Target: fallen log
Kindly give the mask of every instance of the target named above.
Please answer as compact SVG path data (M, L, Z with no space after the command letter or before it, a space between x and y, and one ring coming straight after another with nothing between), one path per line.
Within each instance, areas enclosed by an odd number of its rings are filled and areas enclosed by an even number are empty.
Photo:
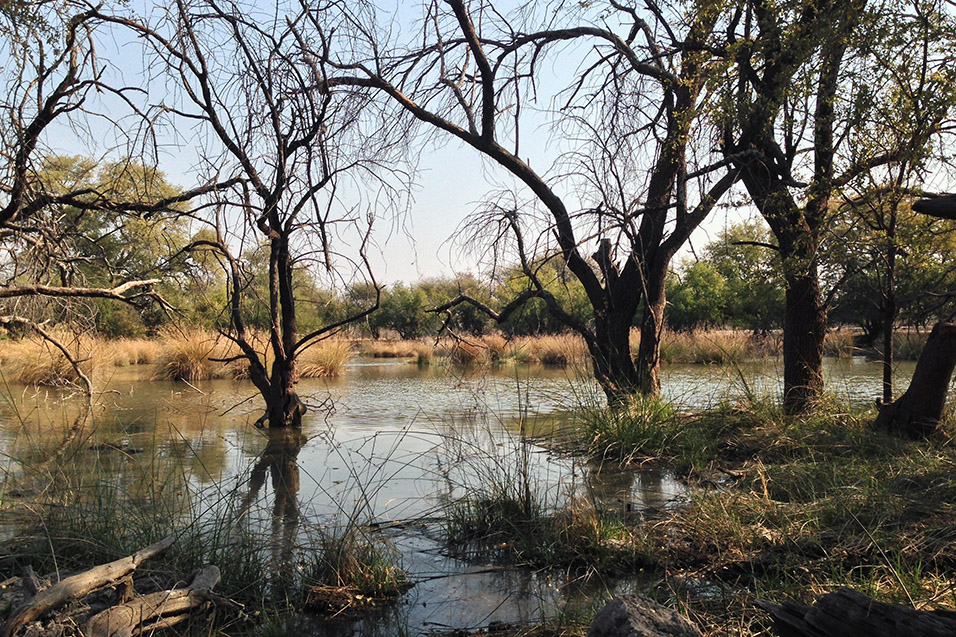
M12 637L21 627L70 600L78 598L103 587L118 583L132 573L144 562L163 553L170 548L175 541L175 536L170 536L143 549L134 554L106 564L100 565L78 574L67 578L37 593L13 612L0 631L0 637Z
M851 589L841 588L833 592L818 597L813 607L790 602L780 604L763 601L755 603L770 614L774 621L773 629L776 634L785 637L951 637L956 634L956 613L949 611L919 611L913 608L880 602Z
M145 632L157 624L165 628L185 620L192 611L205 607L209 602L212 589L219 583L221 576L219 568L215 566L207 566L195 574L190 584L184 588L158 592L137 597L127 602L110 608L95 615L87 624L84 630L85 637L126 637L137 632Z

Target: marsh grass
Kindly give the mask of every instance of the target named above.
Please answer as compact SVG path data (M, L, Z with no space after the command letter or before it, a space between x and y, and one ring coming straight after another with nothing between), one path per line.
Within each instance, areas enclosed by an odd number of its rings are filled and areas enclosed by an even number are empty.
M543 480L540 450L524 434L536 428L525 413L519 423L518 432L502 439L502 433L460 429L453 443L453 456L448 462L456 467L455 475L459 480L455 494L443 503L443 523L446 539L456 552L465 556L490 555L499 560L542 567L561 567L587 573L605 573L637 568L649 562L648 555L653 549L642 530L629 526L618 512L600 508L591 497L579 493L576 484ZM484 433L490 443L481 440Z
M346 364L351 358L353 354L352 343L346 340L334 339L327 339L313 345L299 355L297 366L298 373L300 378L318 378L338 376L343 372Z
M451 545L467 552L490 553L503 560L541 567L560 567L593 573L616 573L637 569L652 562L653 546L641 529L629 525L616 513L599 508L588 498L574 498L563 506L552 506L537 499L529 501L500 492L469 495L448 505L446 509L445 532Z
M826 334L824 344L824 355L842 358L852 357L856 351L855 346L855 333L852 329L844 328L830 330Z
M358 351L361 356L376 358L409 358L414 359L418 362L430 362L435 352L434 346L422 340L364 340L358 343Z
M701 456L705 482L695 490L688 506L668 511L654 526L671 580L707 581L727 594L701 596L693 591L671 591L716 632L748 626L741 634L758 633L762 615L749 606L755 598L812 603L815 596L846 585L884 601L930 607L954 605L956 580L956 520L950 503L956 498L956 455L949 440L921 442L902 441L869 428L872 413L852 412L830 403L810 417L785 417L773 403L749 405L749 409L729 405L692 419L692 425L708 432L712 442Z
M305 581L305 605L324 612L340 613L347 609L372 604L378 601L394 599L410 586L407 574L401 566L400 556L393 546L382 537L354 524L348 524L342 528L324 529L306 570Z
M661 359L667 363L716 364L721 365L739 363L750 360L758 360L767 358L776 354L779 346L771 336L761 336L748 332L736 330L699 330L691 332L665 332L661 345ZM639 333L632 337L632 348L635 352L639 341Z
M158 376L166 380L181 380L191 382L206 380L226 375L224 365L211 359L226 357L228 353L215 334L199 329L184 331L168 331L163 334L161 351L157 359L159 367Z
M81 381L74 368L59 349L38 337L32 337L14 341L9 341L4 344L2 357L3 363L11 368L11 379L18 384L56 387L80 385ZM77 361L82 372L88 377L99 374L110 367L112 360L112 351L99 342L83 335L54 331L53 336L71 351L71 356Z
M121 367L152 364L158 359L163 348L162 343L155 339L138 338L140 339L120 339L109 341L107 345L113 352L113 364L117 367Z
M584 339L575 334L568 333L556 335L545 335L533 337L522 337L515 340L511 348L511 356L517 361L523 363L540 363L548 366L563 367L582 364L587 361L588 353Z
M278 617L308 602L320 575L327 595L377 602L393 599L405 586L406 578L390 545L362 525L358 518L348 520L334 532L304 517L296 519L296 535L276 533L274 512L266 499L249 500L250 482L240 478L202 485L182 465L159 454L129 454L96 442L93 436L77 444L61 463L41 466L19 461L22 471L7 471L3 486L5 491L34 491L35 495L20 500L16 509L25 513L17 537L0 551L0 577L18 576L28 564L39 574L75 572L123 557L172 533L177 539L169 551L145 564L137 573L153 574L171 583L206 564L220 565L222 580L215 591L245 605L246 616L220 616L208 630L216 630L259 615Z

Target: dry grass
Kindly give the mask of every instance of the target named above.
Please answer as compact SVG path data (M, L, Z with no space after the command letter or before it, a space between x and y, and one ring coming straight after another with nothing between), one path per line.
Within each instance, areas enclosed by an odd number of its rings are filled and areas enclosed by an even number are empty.
M319 378L337 376L341 374L346 364L353 354L353 349L350 341L337 339L329 339L318 342L299 354L297 370L300 378Z
M375 358L413 358L420 364L426 364L430 363L435 353L435 347L422 340L366 340L360 342L358 346L360 355Z
M758 337L747 331L729 330L708 330L689 332L666 332L661 342L661 357L665 362L674 363L718 364L738 363L747 360L755 360L773 355L777 349L775 341L770 337Z
M555 366L565 366L582 363L587 360L588 352L586 344L582 338L575 334L564 334L562 335L545 335L533 337L523 337L515 340L512 347L513 356L518 362L533 363Z
M836 329L829 331L826 335L824 345L824 354L828 356L833 356L841 358L845 358L852 357L855 351L855 334L853 329L845 328Z
M459 366L466 367L478 365L488 362L487 350L481 346L478 341L458 340L450 350L449 354L449 358L452 363Z
M81 382L72 366L59 349L37 336L18 340L5 341L0 356L5 367L9 369L13 382L29 385L60 386L76 385ZM111 366L113 355L112 349L105 343L83 335L79 336L64 332L56 332L52 335L71 351L71 355L78 361L82 372L88 377L92 379L95 374Z
M117 367L121 367L152 364L158 360L163 348L163 343L155 339L120 339L109 341L108 345L113 353L113 364Z
M226 357L227 350L216 335L200 329L181 332L166 331L161 340L161 350L157 360L159 366L158 377L167 380L182 380L190 382L210 379L227 375L226 365L210 359Z

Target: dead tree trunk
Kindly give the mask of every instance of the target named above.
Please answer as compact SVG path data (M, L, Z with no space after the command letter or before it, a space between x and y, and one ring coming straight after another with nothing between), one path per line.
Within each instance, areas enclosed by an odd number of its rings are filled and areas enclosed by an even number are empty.
M812 607L790 602L780 604L758 601L756 605L771 614L774 620L773 632L784 637L947 637L956 634L956 614L951 611L938 611L922 612L912 608L877 601L851 589L842 588L836 591L820 596Z
M925 438L935 433L943 412L950 380L956 367L956 324L940 322L934 327L921 354L908 389L898 400L880 407L879 413L873 424L875 428L882 429L912 438Z

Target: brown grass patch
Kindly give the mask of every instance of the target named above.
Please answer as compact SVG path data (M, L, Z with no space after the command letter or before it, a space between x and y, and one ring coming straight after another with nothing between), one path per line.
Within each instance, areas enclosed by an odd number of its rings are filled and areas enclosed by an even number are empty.
M337 339L327 339L314 344L298 355L297 373L300 378L317 378L337 376L341 374L346 364L353 354L353 349L350 341Z

